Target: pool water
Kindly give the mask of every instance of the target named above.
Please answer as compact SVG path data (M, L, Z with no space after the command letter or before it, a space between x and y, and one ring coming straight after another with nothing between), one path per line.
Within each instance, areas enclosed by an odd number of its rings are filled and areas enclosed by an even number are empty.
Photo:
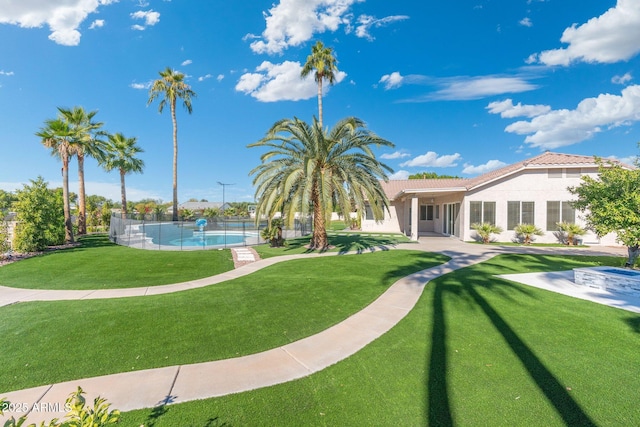
M245 239L245 236L241 234L229 233L225 234L207 234L203 235L194 233L193 237L187 237L180 239L174 239L166 242L167 245L176 246L217 246L227 244L228 245L244 243ZM226 238L226 244L225 242L225 236Z

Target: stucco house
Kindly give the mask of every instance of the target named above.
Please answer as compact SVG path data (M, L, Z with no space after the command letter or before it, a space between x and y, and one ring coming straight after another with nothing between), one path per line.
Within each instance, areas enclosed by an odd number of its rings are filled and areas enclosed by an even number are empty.
M574 197L566 188L579 185L583 175L597 176L598 167L593 156L586 156L546 152L535 157L518 162L473 178L446 179L391 180L381 184L391 203L383 221L374 221L368 208L362 221L362 231L401 232L413 239L434 233L456 237L464 241L474 241L477 235L471 227L473 223L489 222L501 227L504 232L492 236L498 241L506 242L515 240L514 226L521 223L533 223L544 231L544 235L535 237L536 242L558 242L557 223L563 221L577 223L584 226L580 211L575 211L570 204ZM590 231L582 239L586 245L618 245L614 233L600 238Z

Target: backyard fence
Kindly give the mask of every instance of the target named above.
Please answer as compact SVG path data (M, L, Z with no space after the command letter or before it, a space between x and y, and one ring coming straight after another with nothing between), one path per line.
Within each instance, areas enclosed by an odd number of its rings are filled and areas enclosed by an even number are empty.
M144 215L132 214L123 219L120 214L114 213L111 218L109 236L111 241L120 245L151 250L189 250L218 249L230 247L257 245L266 242L261 236L261 231L267 227L267 221L262 221L257 225L255 219L243 217L224 217L202 218L186 221L173 221L154 215ZM283 228L283 238L299 237L311 233L311 217L295 219L293 228Z

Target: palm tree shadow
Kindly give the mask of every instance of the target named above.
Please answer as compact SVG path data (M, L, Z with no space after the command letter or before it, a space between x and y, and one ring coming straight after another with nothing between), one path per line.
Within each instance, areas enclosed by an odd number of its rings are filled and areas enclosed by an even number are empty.
M431 353L429 359L427 393L428 420L430 426L454 426L454 419L449 398L449 388L447 378L447 329L444 302L445 295L452 294L458 298L463 298L479 308L491 322L539 388L553 406L566 425L597 426L569 394L567 390L519 336L509 324L489 303L478 291L479 288L489 289L501 297L505 297L507 291L524 291L505 280L500 280L492 276L487 277L466 275L462 272L456 272L452 275L461 274L448 286L446 278L434 281L432 341ZM640 328L640 319L630 319L631 326Z
M630 326L635 333L639 333L640 335L640 316L636 316L638 317L632 317L625 319L626 323Z
M158 420L162 417L169 412L170 408L167 404L162 404L153 408L147 417L143 425L146 427L155 427ZM208 418L203 427L229 427L232 425L223 421L218 417L212 417Z

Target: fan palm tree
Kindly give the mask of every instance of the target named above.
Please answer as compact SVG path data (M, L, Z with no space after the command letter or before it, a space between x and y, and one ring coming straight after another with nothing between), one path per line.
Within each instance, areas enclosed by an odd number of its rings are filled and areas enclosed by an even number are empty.
M318 86L318 91L317 95L318 101L318 115L320 127L323 126L322 90L323 82L325 78L332 86L336 78L335 73L337 71L337 61L334 56L332 48L325 47L321 41L317 41L312 48L312 52L307 58L307 60L302 69L301 73L301 77L305 77L314 71L314 78Z
M267 147L271 150L261 156L262 163L249 173L254 176L253 183L256 187L256 221L264 214L269 218L280 211L290 227L297 212L308 215L310 208L313 213L313 233L310 245L313 249L326 249L328 245L326 227L336 204L345 212L352 212L352 201L360 211L368 201L375 219L383 219L384 209L388 209L388 200L381 186L380 179L387 180L386 172L393 172L390 168L376 160L370 145L393 147L394 144L365 129L363 121L354 117L342 119L333 129L325 131L315 118L311 125L296 118L282 120L274 124L264 138L248 147Z
M71 142L75 134L67 122L58 118L45 121L45 126L35 135L41 138L43 145L51 150L51 154L59 158L62 163L62 178L63 184L62 188L63 194L63 205L65 232L65 243L73 243L74 240L70 209L69 176L69 160L72 154Z
M159 112L161 113L167 104L170 106L173 129L173 212L172 217L174 222L178 220L177 170L178 154L178 149L176 109L176 104L178 99L183 99L183 105L190 115L192 111L191 99L196 97L196 94L184 80L185 75L168 67L163 71L159 72L161 77L153 82L149 92L149 97L147 105L151 104L155 99L161 98L159 105Z
M122 213L122 217L125 218L127 211L126 193L125 184L125 175L131 173L142 173L144 166L144 161L135 156L145 150L136 145L138 140L135 137L131 138L127 138L120 132L115 134L109 134L106 146L106 152L101 164L107 172L117 168L120 173Z
M78 194L78 234L82 235L86 234L86 198L84 172L84 164L85 156L87 155L100 161L104 153L103 146L104 142L98 137L98 130L102 127L103 123L93 121L93 117L97 114L97 110L87 113L83 107L76 106L72 109L58 108L62 120L64 120L75 134L71 146L71 153L77 157L79 189Z

